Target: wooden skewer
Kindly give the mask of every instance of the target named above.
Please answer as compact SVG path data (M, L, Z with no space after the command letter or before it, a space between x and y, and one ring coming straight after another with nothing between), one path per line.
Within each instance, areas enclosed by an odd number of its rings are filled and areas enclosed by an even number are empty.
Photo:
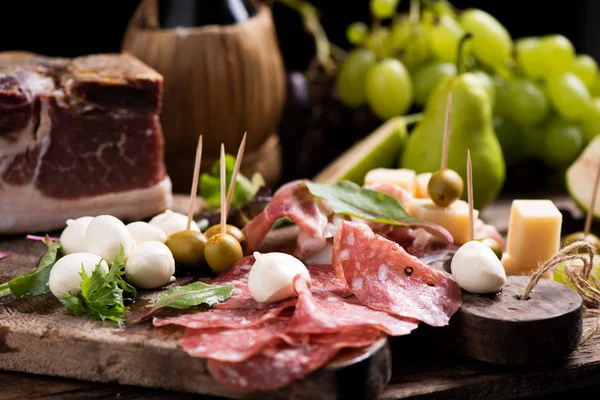
M452 95L451 91L448 95L447 102L445 117L444 133L443 140L443 144L441 164L441 170L444 171L447 167L448 146L449 138L450 121L452 106Z
M225 155L224 144L221 144L220 165L220 196L221 216L220 220L221 230L221 234L224 235L226 234L226 218L227 220L226 212L226 176Z
M592 195L591 203L586 215L586 218L584 228L584 238L590 233L592 220L593 211L595 207L597 195L598 190L600 181L600 162L598 168L598 169Z
M474 216L473 197L472 174L472 166L470 154L470 150L468 150L467 155L467 193L468 197L469 217L469 239L470 241L474 240Z
M202 134L199 137L196 154L195 161L193 177L188 210L187 221L187 230L190 230L194 212L195 208L195 202L197 195L199 174L202 155Z
M240 144L237 155L235 164L227 194L226 210L226 214L228 214L231 205L232 199L234 193L237 176L239 172L245 148L246 138L247 133L245 133Z

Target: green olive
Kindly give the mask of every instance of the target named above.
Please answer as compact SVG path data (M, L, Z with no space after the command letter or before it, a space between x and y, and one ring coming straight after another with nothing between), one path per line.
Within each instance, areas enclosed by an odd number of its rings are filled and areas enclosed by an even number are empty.
M245 242L245 236L243 232L237 227L232 225L226 224L226 233L232 236L240 243ZM216 234L221 233L221 224L216 224L206 230L204 233L207 239L215 235Z
M448 207L455 201L461 197L463 190L463 181L460 175L456 172L450 169L443 170L439 170L432 174L428 184L428 192L430 197L435 204L441 207Z
M177 263L187 267L195 267L201 265L204 261L204 252L207 241L207 239L203 233L190 230L176 232L167 238L166 245L171 251L175 260Z
M586 236L583 232L575 232L564 237L561 244L561 247L564 247L570 244L574 243L578 241L586 241L590 243L595 246L596 250L600 250L600 239L595 235L590 233Z
M228 269L236 262L243 257L243 251L241 246L237 239L231 235L218 233L209 238L204 249L204 256L209 266L214 272L219 273L225 272Z
M491 249L500 260L502 259L503 251L503 250L500 244L495 240L491 238L481 238L477 239L474 239L481 242L489 246Z

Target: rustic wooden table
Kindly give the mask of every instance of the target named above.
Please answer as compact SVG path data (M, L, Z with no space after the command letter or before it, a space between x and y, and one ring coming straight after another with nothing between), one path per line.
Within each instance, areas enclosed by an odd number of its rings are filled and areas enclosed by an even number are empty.
M509 368L486 365L449 352L442 351L427 341L426 337L400 338L392 342L394 357L394 370L390 383L381 395L381 399L431 398L438 399L456 398L465 399L500 399L515 398L546 399L571 396L583 397L586 392L600 390L600 332L561 364L536 367ZM213 397L202 396L106 383L98 383L12 372L0 372L0 398L8 400L15 399L89 399L108 398L131 399L217 399ZM486 209L482 217L503 231L507 229L510 201L501 200ZM581 214L567 198L555 198L557 205L566 212L565 226L569 228L581 220ZM585 320L585 326L591 326L596 320L590 317Z

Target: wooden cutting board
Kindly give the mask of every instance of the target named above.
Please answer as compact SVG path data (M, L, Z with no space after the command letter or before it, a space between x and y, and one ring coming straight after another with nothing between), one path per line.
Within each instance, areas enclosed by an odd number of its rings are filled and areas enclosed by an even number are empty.
M388 339L384 336L369 348L344 350L329 364L305 378L277 392L266 394L245 394L232 391L216 382L207 371L205 360L190 356L177 346L184 329L177 327L154 328L149 321L120 329L109 323L93 322L84 317L73 317L66 314L63 306L49 293L40 297L16 300L12 296L0 299L0 369L102 382L109 382L237 398L284 399L349 399L358 393L363 393L365 398L375 398L387 384L391 375L391 357ZM11 256L0 261L0 283L17 274L25 272L35 266L47 247L43 243L29 241L22 238L0 239L0 249L12 251ZM130 309L132 319L148 311L161 291L144 292ZM265 248L276 248L297 234L294 230L284 229L266 239ZM168 287L190 283L194 278L183 277Z

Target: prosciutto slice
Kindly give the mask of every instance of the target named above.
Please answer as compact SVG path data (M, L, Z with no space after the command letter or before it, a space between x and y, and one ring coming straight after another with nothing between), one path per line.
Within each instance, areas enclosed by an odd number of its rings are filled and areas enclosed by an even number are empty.
M245 361L235 363L212 360L208 360L208 369L211 374L218 382L235 390L244 391L270 391L279 389L305 376L324 365L336 356L339 351L337 346L330 344L311 344L299 346L290 345L283 340L279 340L252 357Z
M243 228L247 240L246 245L246 254L252 254L258 247L278 219L289 216L301 229L294 254L297 258L302 258L324 247L326 243L326 229L328 221L328 215L325 209L310 192L307 187L302 185L303 179L287 183L276 191L271 201L263 211Z
M372 182L372 183L364 185L364 189L365 188L384 193L396 198L405 209L409 204L413 197L411 193L398 185L390 183L384 182Z
M314 333L337 332L359 327L367 327L376 328L394 336L407 335L418 326L418 322L401 319L382 311L374 310L351 300L341 298L332 294L321 294L313 295L302 279L298 279L299 275L294 281L294 289L299 296L289 328L290 331L300 333Z
M343 221L334 239L333 256L334 267L339 277L348 284L350 289L362 304L374 309L384 311L405 318L418 320L433 326L442 326L447 325L451 316L457 311L461 304L461 291L455 281L424 264L417 258L408 253L396 243L377 235L367 225Z

